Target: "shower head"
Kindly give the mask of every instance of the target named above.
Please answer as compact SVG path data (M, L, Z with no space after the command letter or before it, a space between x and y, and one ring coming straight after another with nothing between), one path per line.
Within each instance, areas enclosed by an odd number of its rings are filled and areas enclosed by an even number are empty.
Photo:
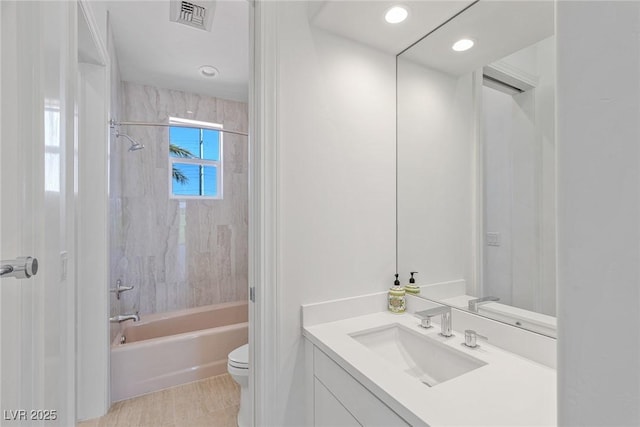
M132 144L128 150L129 151L135 151L140 150L144 148L144 145L143 145L139 143L135 142L136 143L132 143Z
M136 141L134 139L127 135L116 131L116 137L123 137L127 139L131 144L131 145L128 150L129 151L135 151L140 150L144 148L144 145L143 145Z

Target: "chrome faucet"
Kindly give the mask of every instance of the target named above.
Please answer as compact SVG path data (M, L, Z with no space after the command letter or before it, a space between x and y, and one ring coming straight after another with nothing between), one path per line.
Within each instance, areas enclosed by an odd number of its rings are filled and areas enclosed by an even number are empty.
M139 321L140 319L139 315L136 313L137 314L132 314L118 315L114 316L109 319L111 323L120 323L128 320L132 320L135 322Z
M111 293L115 293L118 300L120 299L120 293L134 289L134 286L124 286L123 287L122 282L119 278L116 282L116 288L113 288L109 290Z
M500 300L500 298L492 296L488 296L480 298L474 299L468 301L468 309L473 312L477 312L478 310L478 305L485 304L491 302L495 302Z
M413 313L415 316L422 320L420 326L424 328L428 328L432 327L431 322L431 318L438 315L441 315L441 330L440 335L445 337L449 337L453 336L452 332L451 309L449 306L439 306L437 307Z
M464 345L471 348L476 348L480 345L476 343L478 338L485 340L489 339L485 336L478 334L475 330L471 330L467 329L466 331L465 329L465 340Z

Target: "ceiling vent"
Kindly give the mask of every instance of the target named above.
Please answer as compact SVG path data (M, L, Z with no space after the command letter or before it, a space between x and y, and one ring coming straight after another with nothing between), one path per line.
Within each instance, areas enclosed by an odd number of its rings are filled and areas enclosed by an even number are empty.
M181 1L171 0L170 20L172 21L207 31L211 31L213 19L213 14L215 7L215 1L200 1L196 2L190 1Z

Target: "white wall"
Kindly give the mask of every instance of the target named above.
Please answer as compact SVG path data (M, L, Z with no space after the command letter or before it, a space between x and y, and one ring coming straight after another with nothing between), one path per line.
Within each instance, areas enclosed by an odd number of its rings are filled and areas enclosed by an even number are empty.
M475 121L473 76L469 74L461 77L454 76L430 69L405 59L401 59L398 66L398 267L403 284L408 281L408 271L418 271L417 284L429 284L464 279L468 285L467 293L475 294L473 223L475 159L474 149L475 145L474 127Z
M92 11L95 19L96 27L97 32L102 40L111 42L110 37L111 30L110 28L108 13L108 4L110 0L82 0Z
M513 223L518 220L512 213L513 193L519 194L515 188L513 173L516 168L512 166L513 161L512 144L521 141L512 135L520 121L526 124L526 120L516 120L523 115L518 114L517 104L511 95L483 85L482 92L482 119L483 185L484 193L483 206L485 238L481 241L483 256L483 287L480 293L497 297L506 304L513 305L513 273L512 236ZM499 246L487 246L487 233L499 233ZM522 142L529 147L533 135L530 132L528 137ZM537 267L537 258L532 259ZM527 306L522 308L531 309Z
M76 242L78 247L77 278L77 320L76 331L77 343L76 356L77 378L77 419L93 418L105 414L109 407L108 380L109 321L108 300L108 225L109 218L108 199L109 174L108 169L108 127L110 91L110 68L107 44L100 22L106 23L106 13L99 8L94 11L92 2L84 2L80 4L81 11L78 15L78 36L81 43L78 70L76 106L77 138L76 153L77 157Z
M79 420L103 415L109 407L107 367L108 363L108 283L108 213L107 197L108 179L107 156L107 132L105 124L108 116L104 96L108 92L105 66L82 63L79 67L78 114L78 162L77 243L80 256L77 271L78 279L77 354L78 394L77 399Z
M538 297L539 305L536 311L555 316L557 311L557 171L556 116L556 40L555 36L538 43L538 73L539 79L536 91L536 109L535 113L541 144L540 150L541 160L541 192L543 196L541 200L542 228L541 232L542 258L540 274L541 284Z
M555 236L555 102L555 37L550 37L500 60L500 63L538 79L538 86L523 93L512 95L484 86L482 92L483 127L485 232L500 232L500 246L489 246L484 243L484 294L498 296L507 304L555 316L555 269L556 259Z
M491 232L500 233L500 246L489 246L484 242L485 263L483 287L483 294L496 296L509 305L535 311L535 297L540 281L539 275L541 258L540 237L540 174L539 141L536 134L535 111L535 95L530 91L511 96L490 88L483 87L484 131L483 146L485 154L484 168L485 210L485 234Z
M640 38L640 2L567 2L557 2L558 79L558 328L559 426L640 426L640 120Z
M300 308L302 304L384 290L392 284L395 264L395 57L309 27L306 2L285 2L278 5L278 77L279 221L278 340L277 344L278 376L279 425L304 425L304 348L301 335Z

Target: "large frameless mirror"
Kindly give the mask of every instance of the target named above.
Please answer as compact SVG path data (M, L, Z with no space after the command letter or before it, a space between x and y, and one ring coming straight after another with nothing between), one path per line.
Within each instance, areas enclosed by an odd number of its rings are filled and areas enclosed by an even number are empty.
M556 256L555 61L554 6L552 1L480 1L473 4L397 56L397 147L398 271L407 279L409 271L417 271L417 283L422 286L420 296L553 337L556 333Z

